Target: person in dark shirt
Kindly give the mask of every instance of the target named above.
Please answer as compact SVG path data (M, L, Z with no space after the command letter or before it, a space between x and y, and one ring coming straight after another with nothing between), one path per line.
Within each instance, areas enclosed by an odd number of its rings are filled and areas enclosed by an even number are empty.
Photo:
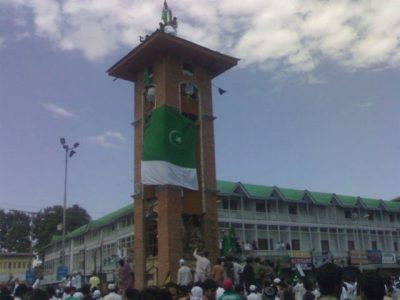
M253 260L252 257L248 257L246 260L246 265L244 266L242 274L244 283L245 284L246 292L249 293L250 291L250 285L256 285L256 279L255 281L254 271L252 265Z
M312 292L313 288L313 284L312 283L308 278L304 278L303 281L303 285L306 291L306 292L303 296L303 300L315 300L315 296Z
M375 271L368 271L362 276L359 284L360 286L361 299L364 300L381 300L384 298L385 294L385 287L383 278Z

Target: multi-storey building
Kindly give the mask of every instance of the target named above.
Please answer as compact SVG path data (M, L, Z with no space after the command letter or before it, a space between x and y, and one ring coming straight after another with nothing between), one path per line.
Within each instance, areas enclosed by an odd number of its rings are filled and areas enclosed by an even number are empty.
M354 265L362 269L377 268L400 268L397 263L400 241L400 202L359 197L284 188L273 186L265 186L236 182L218 181L218 218L220 239L230 228L234 228L235 234L242 248L243 255L257 255L274 260L280 260L282 267L292 267L298 263L305 269L316 267L327 260L331 260L343 266ZM87 276L94 272L100 272L112 280L118 257L132 256L133 242L133 205L129 205L86 225L68 234L66 241L66 263L71 272L80 271ZM56 268L59 264L61 245L61 240L58 236L47 248L45 258L45 278L48 282L55 281Z
M26 280L27 271L31 269L34 256L30 253L0 253L0 284L17 278L21 280Z
M106 275L112 281L115 268L118 258L127 256L132 257L133 237L133 205L131 204L110 213L99 219L91 221L87 224L66 235L66 254L65 261L70 273L77 272L81 272L83 276L90 276L93 272ZM56 236L46 248L45 252L44 269L44 276L45 282L57 282L57 268L60 264L61 258L61 236Z

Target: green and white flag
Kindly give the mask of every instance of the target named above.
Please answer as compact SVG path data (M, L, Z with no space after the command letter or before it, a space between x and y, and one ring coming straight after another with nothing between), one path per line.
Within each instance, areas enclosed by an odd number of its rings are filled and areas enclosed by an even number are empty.
M194 190L198 190L198 184L196 166L196 126L194 122L180 114L178 110L168 106L164 105L153 110L145 126L143 142L141 168L141 179L143 184L148 185L174 185L183 187Z

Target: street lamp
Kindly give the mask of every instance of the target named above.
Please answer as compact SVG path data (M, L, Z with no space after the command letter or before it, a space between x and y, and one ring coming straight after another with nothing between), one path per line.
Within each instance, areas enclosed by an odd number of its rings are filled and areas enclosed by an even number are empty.
M63 208L62 229L62 237L61 258L61 263L64 267L65 263L65 249L66 227L66 213L67 193L67 177L68 163L68 159L72 157L76 152L74 149L76 149L79 145L79 143L76 143L71 147L66 144L66 142L65 138L60 138L60 142L62 146L65 151L65 169L64 190Z

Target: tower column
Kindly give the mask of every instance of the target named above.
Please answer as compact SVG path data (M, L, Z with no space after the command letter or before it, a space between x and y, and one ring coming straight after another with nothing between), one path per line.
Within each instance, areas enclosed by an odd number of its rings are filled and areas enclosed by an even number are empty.
M165 279L169 273L172 280L176 282L179 263L179 259L183 257L182 248L183 250L182 239L183 234L182 213L182 189L177 187L169 186L161 186L156 190L156 194L158 203L158 248L159 270L158 275L159 283L162 284L165 280Z
M144 288L145 281L145 277L146 263L145 265L146 257L146 253L145 249L146 241L145 243L144 225L144 205L142 197L138 196L140 197L135 197L134 208L134 277L135 275L134 283L136 288L140 289Z

